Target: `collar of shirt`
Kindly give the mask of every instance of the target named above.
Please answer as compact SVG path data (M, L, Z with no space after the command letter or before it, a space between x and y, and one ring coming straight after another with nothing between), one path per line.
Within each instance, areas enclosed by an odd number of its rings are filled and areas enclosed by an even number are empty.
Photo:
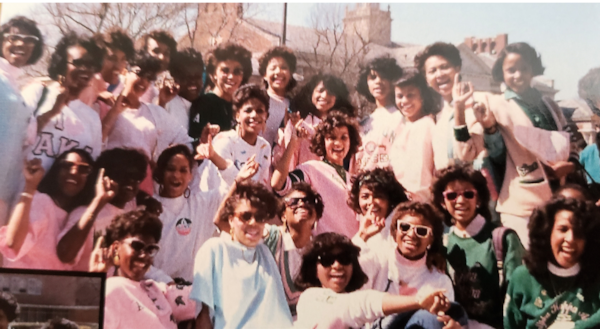
M294 242L290 233L288 232L282 232L282 237L283 247L284 251L291 251L295 250L302 251L306 248L305 247L301 248L297 248ZM312 242L312 238L311 236L311 240Z
M465 230L458 229L455 225L451 227L451 231L456 235L462 238L470 238L478 234L484 226L486 222L485 218L484 218L479 214L477 214L475 218L472 221L466 228Z
M15 91L18 91L18 87L17 80L19 78L23 75L23 69L14 66L9 63L5 58L1 57L0 58L0 74L4 75L9 81L12 85Z
M560 277L571 277L577 275L580 271L580 264L578 263L570 268L566 269L555 265L550 262L549 261L547 266L549 271L553 274Z
M504 91L504 96L506 100L512 99L516 99L526 103L530 105L535 105L542 102L542 94L538 90L534 88L530 88L525 92L521 96L509 88Z

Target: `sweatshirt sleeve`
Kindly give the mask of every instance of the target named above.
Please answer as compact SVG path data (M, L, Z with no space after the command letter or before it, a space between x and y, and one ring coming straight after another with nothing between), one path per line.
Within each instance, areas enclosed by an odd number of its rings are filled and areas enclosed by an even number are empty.
M505 240L506 238L505 244L507 247L506 254L504 262L504 273L506 282L511 282L511 277L516 268L523 264L523 259L525 252L524 248L517 234L511 232L506 235Z
M505 329L520 328L525 328L526 320L520 310L520 306L523 299L523 294L520 290L520 286L525 283L518 279L521 278L523 272L527 272L526 268L522 267L515 271L515 278L509 283L504 302L503 314L504 320L503 319Z
M337 309L341 312L338 316L346 326L353 327L361 327L367 323L374 321L379 318L384 316L382 304L385 293L373 290L367 290L363 291L357 291L346 295L346 304L344 307Z

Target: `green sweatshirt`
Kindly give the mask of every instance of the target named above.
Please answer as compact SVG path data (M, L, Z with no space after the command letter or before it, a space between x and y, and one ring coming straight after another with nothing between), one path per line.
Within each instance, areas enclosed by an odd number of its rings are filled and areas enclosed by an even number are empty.
M600 328L600 280L584 288L577 286L573 287L577 276L567 277L560 277L549 273L549 279L546 284L542 285L531 275L525 266L520 266L513 274L512 279L508 287L504 308L504 329L525 328L537 329L544 328L552 329L585 328Z
M457 303L461 304L467 313L469 318L496 328L502 328L502 308L504 293L499 284L499 279L492 239L492 232L496 225L486 222L478 233L471 236L460 237L453 229L448 235L447 251L448 272L453 281ZM517 235L513 232L506 235L506 242L504 266L505 282L510 281L511 275L515 268L522 264L524 250Z

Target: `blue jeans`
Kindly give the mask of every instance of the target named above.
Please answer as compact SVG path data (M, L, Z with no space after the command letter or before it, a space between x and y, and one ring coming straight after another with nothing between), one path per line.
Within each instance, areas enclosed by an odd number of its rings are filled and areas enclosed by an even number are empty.
M443 323L437 320L437 316L432 314L425 310L417 310L419 311L406 312L388 317L381 322L381 328L392 329L398 329L402 328L413 329L442 329L444 325ZM450 309L445 313L463 326L467 326L468 318L465 311L458 303L452 302Z

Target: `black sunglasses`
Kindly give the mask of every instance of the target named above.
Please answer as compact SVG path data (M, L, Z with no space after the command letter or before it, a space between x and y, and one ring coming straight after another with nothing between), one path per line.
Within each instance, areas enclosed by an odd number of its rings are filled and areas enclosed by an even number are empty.
M466 191L459 192L451 191L447 191L443 192L443 196L449 201L453 201L457 199L460 195L464 196L464 198L469 199L469 200L474 198L477 194L476 190L464 190Z
M253 217L257 223L264 223L268 221L270 219L264 214L259 214L258 212L254 213L250 211L245 211L247 212L238 212L234 213L235 216L245 222L249 222Z
M317 198L315 197L311 197L305 196L307 197L297 198L299 197L293 198L285 198L284 201L287 206L293 208L295 208L299 206L299 202L301 201L306 205L312 206L312 207L316 206L319 202Z
M92 168L89 164L81 163L77 163L64 160L63 160L58 164L60 169L65 170L71 170L75 167L77 169L77 173L84 175L88 175L92 172Z
M324 254L317 257L318 262L325 267L329 267L331 266L335 263L336 259L338 263L345 266L350 265L353 261L354 257L350 254L346 253L340 253L335 255L331 254Z
M128 243L135 252L139 254L143 251L146 254L151 257L153 257L157 254L160 249L159 245L155 244L151 244L147 245L143 242L139 240L135 239L128 240L130 241L125 240L124 242Z

